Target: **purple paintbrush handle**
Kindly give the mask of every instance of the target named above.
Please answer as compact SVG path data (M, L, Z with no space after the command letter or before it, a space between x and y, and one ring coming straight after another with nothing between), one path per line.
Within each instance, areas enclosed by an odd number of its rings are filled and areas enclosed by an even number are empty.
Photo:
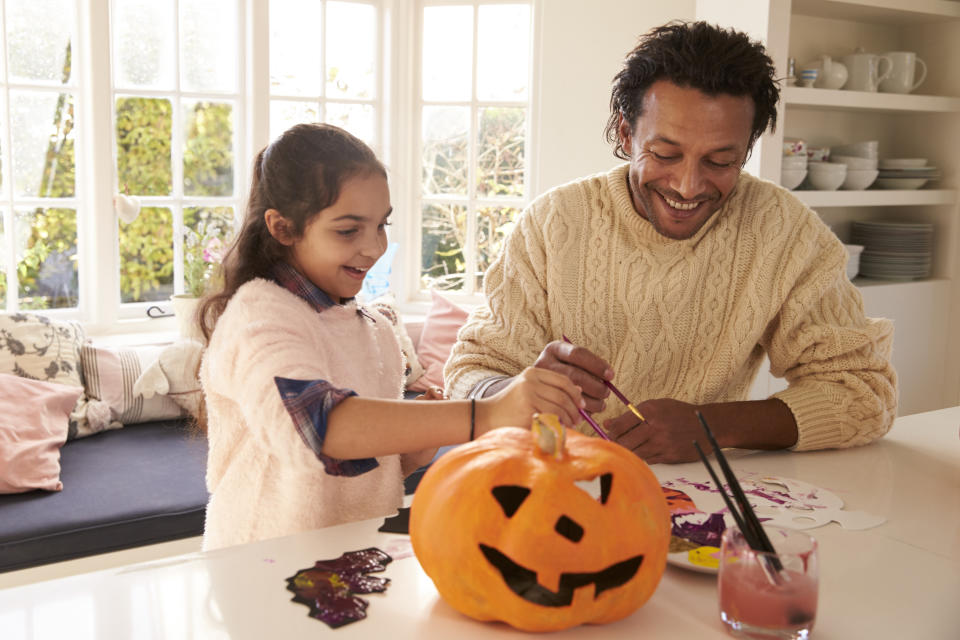
M595 430L598 435L604 439L609 441L611 439L609 437L590 416L586 411L582 409L578 409L580 414L591 426Z

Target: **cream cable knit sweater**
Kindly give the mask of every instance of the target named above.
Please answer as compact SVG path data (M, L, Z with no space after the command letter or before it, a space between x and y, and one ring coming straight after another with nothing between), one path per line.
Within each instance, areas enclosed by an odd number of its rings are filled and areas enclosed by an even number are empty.
M378 322L359 316L354 302L317 313L308 303L277 284L259 279L241 285L219 320L202 361L200 376L207 404L209 452L206 479L211 498L207 509L203 548L212 549L357 520L390 515L402 504L403 487L400 455L379 457L379 467L355 477L332 476L300 437L282 401L273 378L277 376L303 380L324 379L368 397L399 399L402 393L402 363L400 350L389 322L374 310L367 309Z
M448 395L463 398L477 382L497 374L515 375L533 362L547 343L564 334L608 361L616 372L614 382L634 403L668 397L696 404L745 400L765 352L770 358L772 374L786 379L790 387L774 395L790 407L799 427L798 450L853 446L881 437L890 427L896 411L896 375L890 363L892 322L865 318L860 294L845 276L846 251L822 220L788 191L743 173L729 202L690 240L673 240L662 236L634 209L626 183L627 164L557 188L538 198L523 212L501 255L493 262L485 278L486 304L476 309L462 329L444 371ZM600 421L622 414L625 408L610 399L604 412L595 416Z

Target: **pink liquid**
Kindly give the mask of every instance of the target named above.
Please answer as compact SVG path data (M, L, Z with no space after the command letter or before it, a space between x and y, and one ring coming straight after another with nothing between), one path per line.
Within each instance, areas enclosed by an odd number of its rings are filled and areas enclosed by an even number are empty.
M737 622L757 628L775 630L811 630L815 619L817 604L817 581L810 576L791 570L784 570L790 580L774 586L756 563L746 562L723 566L719 583L719 600L721 612L726 623Z

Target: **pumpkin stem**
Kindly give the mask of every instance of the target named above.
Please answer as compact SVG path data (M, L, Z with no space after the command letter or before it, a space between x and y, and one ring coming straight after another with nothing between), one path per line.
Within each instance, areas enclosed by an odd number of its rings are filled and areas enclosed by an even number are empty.
M531 431L540 451L559 460L563 457L566 431L556 414L543 414L535 413L532 418Z

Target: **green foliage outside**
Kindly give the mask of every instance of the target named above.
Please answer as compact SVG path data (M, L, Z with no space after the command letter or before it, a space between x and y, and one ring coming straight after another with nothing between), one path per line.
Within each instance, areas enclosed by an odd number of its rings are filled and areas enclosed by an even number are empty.
M78 305L77 234L77 213L74 209L51 207L15 211L15 226L22 232L29 229L17 263L20 309L72 308ZM163 98L119 97L116 103L116 123L118 192L139 196L168 196L173 193L172 146L172 102ZM133 302L167 299L174 291L173 211L164 207L144 207L138 218L128 225L119 221L120 301ZM234 189L233 156L233 109L229 103L197 102L184 105L183 193L187 196L232 196ZM50 118L50 136L42 175L37 176L39 198L72 197L76 194L73 95L62 93ZM232 229L233 208L184 207L186 272L191 267L192 243L201 243L200 260L212 237L228 242ZM5 304L7 289L6 275L0 271L0 304ZM63 77L69 78L71 61L68 47ZM203 277L209 282L210 263L206 263ZM200 242L194 237L199 232L205 235ZM98 214L98 221L110 217Z

